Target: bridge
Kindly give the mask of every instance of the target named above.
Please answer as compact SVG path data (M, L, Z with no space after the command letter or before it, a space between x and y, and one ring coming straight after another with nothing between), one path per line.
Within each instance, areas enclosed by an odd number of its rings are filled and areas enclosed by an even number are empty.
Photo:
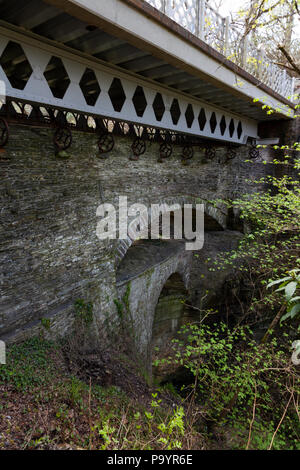
M1 0L0 5L0 79L5 82L9 102L13 101L13 108L8 105L1 113L9 122L16 114L25 120L58 121L62 124L94 130L101 127L110 131L129 132L128 124L136 124L132 132L138 136L162 138L166 132L172 141L211 139L236 144L245 144L248 138L258 139L257 122L293 115L293 79L275 65L268 62L261 51L253 50L250 41L241 41L235 29L203 0L155 0L147 2L139 0L112 0L108 3L89 0L68 1L50 0L15 1ZM276 111L271 115L262 110L262 104ZM52 115L60 109L64 110L65 117Z
M118 317L117 304L130 311L140 353L150 361L152 347L174 332L182 320L182 298L188 298L197 309L206 290L212 289L212 298L225 281L225 276L209 273L204 262L207 255L212 257L237 245L242 229L238 217L221 204L214 206L210 200L235 197L253 190L245 177L263 177L269 170L259 157L255 144L263 141L283 143L295 112L293 97L293 79L263 57L263 52L254 50L250 41L241 41L236 30L203 0L114 0L100 2L96 0L0 0L0 79L6 86L6 100L0 104L1 227L0 232L0 339L19 340L39 332L44 318L49 319L52 333L64 335L73 327L74 303L79 298L93 302L95 334L102 341L103 324L114 325ZM117 205L119 195L126 195L129 203L141 202L149 207L153 203L204 203L206 234L204 249L196 257L185 251L181 241L139 242L134 239L100 241L96 235L98 204L108 202ZM250 167L245 161L249 154L254 163Z

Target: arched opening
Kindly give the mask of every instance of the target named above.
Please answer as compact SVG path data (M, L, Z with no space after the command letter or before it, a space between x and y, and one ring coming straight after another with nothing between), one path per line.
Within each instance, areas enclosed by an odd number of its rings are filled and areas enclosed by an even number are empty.
M116 263L117 269L116 275L117 279L117 283L134 278L154 266L164 261L171 256L175 256L185 250L185 245L187 241L194 241L189 239L185 238L185 224L183 211L175 211L163 215L165 218L163 223L163 216L161 213L158 218L154 220L154 225L158 224L158 229L157 238L152 238L152 220L146 229L147 238L136 239L121 257L117 259ZM211 233L224 231L224 229L216 219L204 212L204 230L206 234ZM191 229L195 232L197 227L196 219L198 214L194 208L192 211ZM176 231L175 226L175 219L181 226L181 237L175 236Z
M184 211L171 211L169 215L170 225L170 237L169 239L173 240L175 232L175 223L176 219L178 224L181 220L182 234L182 240L186 241L185 234L186 236L186 229L185 224ZM204 232L214 232L223 231L224 229L216 219L209 215L205 211L204 216ZM195 233L197 230L197 211L193 208L191 212L191 220L187 228L192 229ZM164 216L160 215L159 222L159 236L164 240L163 221L163 217ZM168 215L166 219L168 221Z
M186 289L182 278L180 274L174 273L167 280L160 294L155 311L152 330L152 352L155 348L159 348L161 352L169 346L171 340L176 334L182 323L185 310L185 302L187 299L188 293Z

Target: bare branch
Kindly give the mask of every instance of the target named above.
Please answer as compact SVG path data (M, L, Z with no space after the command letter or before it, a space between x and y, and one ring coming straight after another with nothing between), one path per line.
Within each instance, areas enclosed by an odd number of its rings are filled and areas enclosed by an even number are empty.
M299 66L298 66L290 55L282 45L279 45L278 48L286 58L289 63L292 67L295 72L300 76L300 70Z
M288 66L285 64L277 62L274 62L275 64L286 69L290 71L294 71L293 72L295 71L292 67Z

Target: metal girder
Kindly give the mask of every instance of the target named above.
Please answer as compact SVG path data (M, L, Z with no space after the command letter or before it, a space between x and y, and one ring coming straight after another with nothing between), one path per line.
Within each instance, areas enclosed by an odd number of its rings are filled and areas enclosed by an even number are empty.
M190 80L200 80L196 77L192 77L185 72L179 71L178 73L174 75L174 73L170 74L170 77L164 78L166 79L161 80L162 83L168 86L174 86L178 84L179 83L184 83Z
M174 77L174 75L181 74L181 71L174 72L174 69L167 64L163 64L146 71L143 73L146 77L157 80L161 82L163 82L162 78L170 77L170 76Z
M249 119L215 107L183 94L143 79L130 73L122 72L118 69L88 59L60 48L44 44L31 37L0 27L0 66L0 77L6 84L8 96L28 102L43 104L85 113L94 116L102 116L182 133L239 144L245 143L249 137L257 138L257 123ZM28 63L33 72L26 79L27 83L24 89L19 89L12 81L11 75L7 76L7 64L3 64L3 57L9 53L10 74L15 73L12 66L15 44L18 45L18 55L14 60ZM100 89L94 105L87 104L90 90L94 92L95 83ZM92 70L94 75L83 84L82 81L87 69ZM176 99L179 107L179 116L174 117L173 100ZM229 124L232 118L235 124L235 131L233 135L229 136ZM222 134L220 125L222 118L226 123L226 130ZM149 59L145 58L142 66L146 67ZM20 60L20 48L24 53ZM236 131L238 127L242 130L240 134ZM201 115L201 126L199 121Z
M155 58L148 54L140 58L129 61L127 59L122 62L118 64L123 67L136 73L140 73L149 70L153 69L153 68L164 64L163 63L160 59Z
M41 34L41 32L51 38L61 42L69 42L75 40L80 37L86 33L85 29L81 22L75 19L69 17L65 14L63 15L61 14L48 20L48 21L37 27L35 29L36 34Z
M81 36L80 39L72 41L67 43L68 46L88 53L97 56L104 52L113 48L121 46L124 43L121 39L113 38L105 33L100 32L96 31L92 34L88 33L87 32L85 36Z
M123 62L125 56L127 61L129 61L137 59L145 56L144 52L139 50L132 46L127 44L123 44L118 47L115 47L103 52L101 55L101 59L105 60L106 61L117 65Z
M36 28L42 23L44 23L60 15L61 11L53 7L49 6L41 11L36 1L29 1L25 6L21 7L20 2L16 2L17 4L16 9L11 11L14 11L13 17L14 21L18 24L22 23L23 27L30 29ZM0 16L5 13L0 10Z
M185 93L194 96L194 84L199 87L199 99L204 99L201 95L202 91L212 93L213 99L207 98L208 103L213 103L226 109L226 103L232 101L231 111L240 114L240 97L248 106L248 110L251 111L253 97L258 98L255 114L247 114L247 106L243 108L245 116L252 115L257 121L270 119L261 108L261 101L279 110L275 117L285 116L287 109L292 117L293 111L287 102L283 107L279 98L262 89L248 76L242 87L236 87L236 76L239 76L239 71L234 71L229 63L224 64L216 55L188 37L173 24L166 25L163 17L155 18L155 13L143 11L145 6L134 0L112 0L108 2L92 0L0 0L0 25L13 29L12 25L19 24L26 35L24 28L31 28L33 33L37 33L42 43L50 38L61 43L58 47L75 49L77 53L84 53L92 62L94 57L126 70L132 71L149 80L180 90L179 84L191 81L193 87ZM143 58L147 59L146 68L143 63L135 67L133 61ZM28 24L30 13L37 19L33 28ZM151 60L155 58L161 61L157 63Z

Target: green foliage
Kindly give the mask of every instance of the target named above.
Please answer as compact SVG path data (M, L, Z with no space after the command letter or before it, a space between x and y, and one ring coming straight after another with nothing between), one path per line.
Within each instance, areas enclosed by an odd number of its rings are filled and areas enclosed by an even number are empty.
M51 326L51 320L48 318L42 318L41 321L42 326L47 330L49 331Z
M22 390L28 390L49 382L51 379L54 369L53 363L51 359L50 354L55 348L54 344L41 338L37 337L37 338L30 339L21 344L15 344L8 347L6 361L6 365L0 365L0 383L10 383L14 388Z
M91 324L93 320L93 304L90 302L86 302L82 299L77 299L75 303L75 318L82 321L87 325Z
M294 369L290 367L289 358L289 345L279 347L278 341L275 337L267 344L257 344L249 327L242 326L230 329L223 323L211 326L201 323L184 326L180 331L180 338L173 340L173 353L169 357L158 362L171 364L175 363L188 369L195 376L194 392L201 404L208 420L220 425L234 427L238 425L240 429L244 429L252 412L254 400L256 404L255 429L263 429L269 435L275 432L276 426L281 417L289 397L288 391L296 396L300 389L300 380ZM299 438L296 424L298 420L296 409L290 406L282 425L274 440L275 446L282 448L290 447L294 448ZM264 449L268 448L270 440L265 442Z
M129 282L126 287L126 290L121 301L119 299L115 299L113 300L115 305L116 306L118 315L121 321L125 320L124 319L124 314L126 314L126 317L127 321L130 316L130 309L129 298L131 290L131 283Z
M119 315L120 320L123 320L123 316L124 312L123 309L124 311L123 305L118 299L114 299L114 303L117 309L118 317Z
M147 436L150 441L146 446L146 450L150 450L154 448L170 450L178 449L182 449L182 443L180 439L184 436L185 432L184 413L183 407L177 407L172 413L165 416L161 407L162 400L158 398L158 393L152 393L151 411L145 410L144 413L137 411L131 416L131 425L134 429L134 433L132 433L131 438L125 437L122 441L120 438L120 425L118 429L113 423L112 418L106 415L101 421L95 424L92 428L92 432L98 434L102 439L104 443L100 446L101 450L114 450L131 448L136 449L140 448L142 442L145 438L145 430ZM128 436L128 429L125 435Z
M276 315L280 307L279 296L274 292L267 289L268 282L273 279L285 276L287 272L299 267L300 236L300 179L296 175L300 176L300 160L297 155L300 150L299 142L291 146L274 146L274 150L280 152L280 157L269 164L279 168L280 177L268 175L262 179L247 181L258 186L258 190L247 194L236 200L218 200L214 201L215 206L221 203L236 212L244 223L245 233L237 249L226 253L225 252L213 260L208 259L209 270L218 271L230 267L234 267L239 277L240 284L249 286L247 294L248 303L243 305L243 321L263 321L267 318ZM284 174L289 167L293 170L294 177Z
M279 284L279 287L274 292L284 292L285 301L287 306L287 313L281 317L281 321L288 319L292 319L299 315L300 311L300 269L296 269L289 271L289 275L281 279L270 282L267 287L269 288Z
M129 300L131 289L131 284L130 281L127 285L125 294L123 298L123 301L127 311L129 314L130 310Z
M69 398L70 402L73 407L77 407L81 409L83 408L83 398L84 394L86 394L88 389L87 385L75 377L72 377L68 388Z

